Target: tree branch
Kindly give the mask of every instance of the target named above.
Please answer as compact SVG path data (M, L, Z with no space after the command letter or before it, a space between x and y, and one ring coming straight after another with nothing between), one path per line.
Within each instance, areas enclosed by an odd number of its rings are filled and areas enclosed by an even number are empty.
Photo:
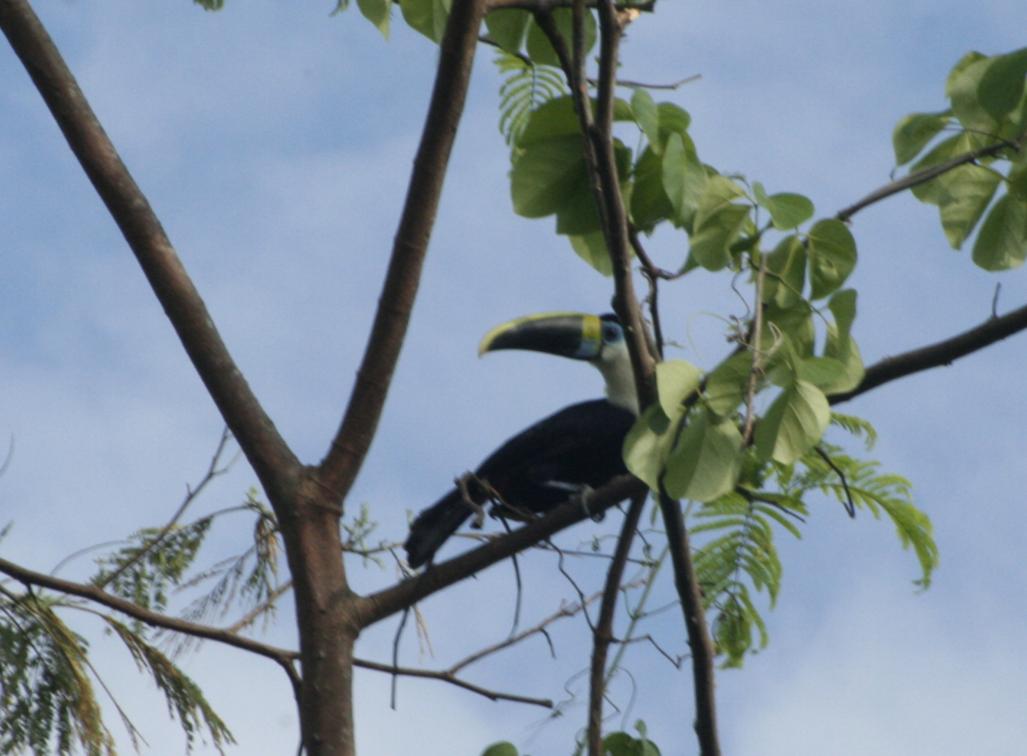
M512 532L449 560L431 565L420 574L383 590L357 599L356 614L360 627L365 628L412 605L418 601L462 580L563 529L605 511L620 502L644 491L644 483L627 474L616 478L592 493L589 498L587 511L578 501L568 501L541 517L528 523Z
M1003 316L991 318L980 325L950 338L882 360L867 368L862 382L853 390L827 397L832 406L845 402L882 385L918 372L950 364L956 360L1006 338L1027 328L1027 304Z
M225 346L205 306L147 200L121 160L50 37L26 0L4 0L0 5L0 26L32 79L82 167L108 209L138 261L202 381L269 494L289 484L299 470L299 464L250 389Z
M459 678L450 670L430 670L390 665L361 659L354 657L354 666L395 675L424 678L443 681L485 697L493 701L503 700L539 706L552 709L554 705L552 700L510 693L506 693L485 688Z
M105 606L148 625L231 646L263 656L276 662L286 670L291 680L295 680L296 672L291 662L298 656L296 652L262 643L225 630L165 615L142 607L132 602L109 593L96 586L74 582L37 572L0 558L0 571L26 585L42 587L67 595L76 596Z
M1011 148L1017 150L1022 149L1027 133L1023 133L1014 141L1000 141L955 157L947 161L925 168L886 185L872 192L854 204L838 212L836 219L846 222L859 211L893 195L927 182L961 165L972 163L981 158L994 156L1003 150Z
M660 505L664 519L678 594L681 600L691 656L696 715L694 726L699 742L701 756L720 756L715 704L714 663L715 652L702 603L702 595L691 557L691 550L679 503L661 492Z
M341 501L349 491L361 467L374 436L408 326L455 136L462 113L486 0L455 0L440 47L440 56L431 100L410 180L374 322L343 420L319 471L320 481Z
M587 740L590 756L603 756L602 733L602 715L606 689L606 663L610 643L614 640L613 629L613 618L626 564L647 496L644 492L634 498L624 519L613 558L607 572L598 619L593 634L593 649L590 672L589 709L587 731Z

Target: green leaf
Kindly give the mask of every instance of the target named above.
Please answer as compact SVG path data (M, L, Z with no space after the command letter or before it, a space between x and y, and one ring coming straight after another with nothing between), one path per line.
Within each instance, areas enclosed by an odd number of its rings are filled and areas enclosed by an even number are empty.
M705 391L705 402L710 409L722 416L728 416L735 410L745 397L752 364L752 353L746 350L736 353L719 364L707 377Z
M526 45L526 52L533 62L556 66L560 65L559 58L545 34L533 18L528 26ZM570 51L572 36L572 11L568 8L557 8L551 12L552 18L557 28L566 42L566 46ZM594 45L597 37L595 17L589 11L585 16L585 54L589 52Z
M812 300L819 299L833 292L843 285L856 265L857 253L855 241L845 224L835 219L825 219L817 222L809 232L808 246Z
M902 165L913 159L948 123L951 111L944 111L939 113L914 113L906 116L898 122L893 132L892 140L897 165Z
M749 208L741 205L728 204L705 216L701 225L697 224L691 238L690 253L699 264L707 270L716 271L727 267L731 262L731 247L741 235L749 218Z
M996 122L1000 122L1017 107L1024 92L1025 80L1027 73L1027 48L1022 48L1014 52L990 58L985 65L977 87L977 100L983 108Z
M664 482L668 493L675 499L687 499L703 502L718 498L734 489L740 470L743 439L734 421L730 419L720 419L708 412L696 412L691 414L689 421L680 438L668 457Z
M782 308L788 308L802 300L807 256L804 244L798 236L790 235L781 240L777 246L766 258L768 275L765 276L763 296L764 302L772 302Z
M957 250L971 233L986 209L1000 181L999 174L980 165L963 164L926 183L912 188L913 194L922 201L939 206L943 229L951 246ZM914 172L949 160L977 149L989 142L980 135L969 131L943 141L912 167Z
M706 187L707 179L705 170L698 158L694 143L686 133L672 133L668 138L664 149L662 165L662 184L673 211L673 221L677 227L686 227L690 225L698 207L699 199Z
M819 442L830 419L830 407L824 394L816 386L798 379L793 385L787 388L777 397L756 427L755 434L756 449L761 458L774 460L784 464L792 464Z
M623 455L628 470L645 483L654 491L659 491L661 477L666 459L675 438L677 427L681 420L680 413L671 419L663 412L658 403L654 403L647 408L636 421L625 437Z
M1022 265L1027 255L1027 201L1007 193L997 201L986 217L973 247L973 261L981 268L991 271L1007 270Z
M846 366L838 360L828 357L810 357L799 361L796 373L798 378L814 385L823 390L827 387L832 386L844 379L847 375Z
M779 193L768 196L760 182L755 182L753 187L757 203L770 213L772 222L775 228L782 230L789 230L797 227L813 216L814 208L813 202L805 196L793 193Z
M667 417L674 417L682 413L682 402L699 388L702 376L701 371L695 366L683 360L668 360L656 364L656 376L658 399L660 406Z
M954 113L964 128L981 132L994 132L999 124L984 107L978 98L978 92L981 81L991 62L987 57L978 52L970 52L961 59L951 71L946 84L946 94L950 99Z
M603 231L595 231L585 234L568 236L574 252L603 276L610 277L613 271L612 261L609 255L604 236Z
M518 756L518 749L511 743L504 741L495 743L487 747L481 756Z
M653 99L646 89L639 87L634 90L631 100L631 108L637 123L645 135L653 152L659 154L662 150L662 143L660 138L659 117L659 111Z
M489 12L485 18L485 24L490 38L502 49L512 54L518 53L523 45L531 15L528 10L514 9L500 9Z
M687 111L673 103L667 102L660 102L657 107L659 114L660 142L664 145L672 134L685 134L691 123L691 117Z
M450 6L449 0L400 0L400 5L403 16L408 25L437 43L441 41L449 14Z
M383 37L387 39L389 34L391 10L391 0L357 0L358 6L363 16L368 20L379 30Z
M674 211L663 185L663 160L648 145L642 152L634 167L632 189L629 206L632 220L636 227L644 231L651 231L656 224L671 217Z
M514 159L511 174L511 192L515 212L525 217L533 218L542 217L556 213L565 205L569 197L587 187L587 180L580 136L574 135L532 142Z

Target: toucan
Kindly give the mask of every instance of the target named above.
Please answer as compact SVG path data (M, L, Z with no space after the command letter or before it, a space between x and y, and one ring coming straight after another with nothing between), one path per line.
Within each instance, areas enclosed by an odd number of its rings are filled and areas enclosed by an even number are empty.
M623 329L614 314L592 315L577 313L546 313L517 318L491 329L480 342L479 354L510 349L531 350L589 362L601 371L606 385L606 398L573 404L539 421L505 442L472 472L457 480L457 485L414 519L405 546L409 566L415 569L431 561L438 549L473 514L477 514L476 522L479 527L485 504L492 503L492 515L520 520L549 510L577 495L584 500L589 491L626 472L622 456L623 441L638 414L637 393Z

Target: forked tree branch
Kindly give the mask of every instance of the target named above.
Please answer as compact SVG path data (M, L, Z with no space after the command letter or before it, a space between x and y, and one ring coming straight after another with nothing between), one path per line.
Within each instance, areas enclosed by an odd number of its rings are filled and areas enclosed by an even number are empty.
M127 241L205 386L269 494L290 485L299 471L298 462L259 403L226 348L204 304L148 202L117 153L55 45L26 0L3 0L0 4L0 26L28 72L72 150Z
M437 210L450 155L463 109L480 28L485 9L485 0L454 0L441 48L431 100L409 184L374 322L343 420L319 471L321 481L340 502L345 498L361 467L374 436L408 326Z

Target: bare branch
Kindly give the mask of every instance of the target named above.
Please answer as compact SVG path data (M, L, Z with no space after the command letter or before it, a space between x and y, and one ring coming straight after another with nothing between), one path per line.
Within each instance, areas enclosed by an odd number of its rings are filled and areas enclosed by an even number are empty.
M443 681L485 697L493 701L503 700L539 706L546 708L553 708L554 704L550 699L531 697L488 689L458 678L447 670L429 670L391 665L355 658L353 659L354 666L398 676L409 676Z
M1027 137L1027 132L1012 141L1001 140L990 145L962 154L942 163L931 166L892 182L872 192L854 204L838 212L836 219L846 222L859 211L893 195L927 182L961 165L972 163L981 158L993 156L1006 149L1021 150Z
M956 360L1006 338L1027 328L1027 304L1003 316L991 318L980 325L950 338L882 360L867 368L862 382L853 390L828 397L829 402L834 405L847 401L882 385L918 372L941 366L949 365Z
M613 559L608 569L601 602L599 617L593 632L593 650L591 662L587 739L590 756L603 756L602 736L602 712L606 689L606 662L610 643L614 640L613 631L614 614L627 560L647 497L644 493L634 497L622 524Z
M448 667L447 673L454 674L486 657L510 647L534 635L543 634L549 626L562 619L572 617L602 597L603 592L597 592L587 597L583 602L567 604L535 625L501 641L483 648ZM621 587L626 588L639 587L642 581L636 581Z
M701 756L719 756L720 752L715 705L714 670L714 649L703 607L701 590L691 557L692 552L679 503L661 492L660 505L664 518L677 591L681 601L691 655L693 683L696 709L695 730L699 740Z
M319 478L339 501L345 498L362 465L374 436L408 326L452 148L463 109L480 28L485 9L485 0L455 0L440 47L440 54L432 96L409 184L374 322L344 417L330 448L319 469Z
M273 660L286 669L292 680L295 673L292 663L297 656L296 652L272 646L240 636L226 630L168 616L139 606L132 602L109 593L96 586L74 582L37 572L0 558L0 571L25 585L46 588L67 595L76 596L112 609L148 625L206 640L214 641L260 655Z
M227 350L206 308L146 198L126 168L45 29L25 0L6 0L0 4L0 26L31 77L74 153L132 250L199 375L258 476L268 491L280 491L297 472L300 465L259 403Z

